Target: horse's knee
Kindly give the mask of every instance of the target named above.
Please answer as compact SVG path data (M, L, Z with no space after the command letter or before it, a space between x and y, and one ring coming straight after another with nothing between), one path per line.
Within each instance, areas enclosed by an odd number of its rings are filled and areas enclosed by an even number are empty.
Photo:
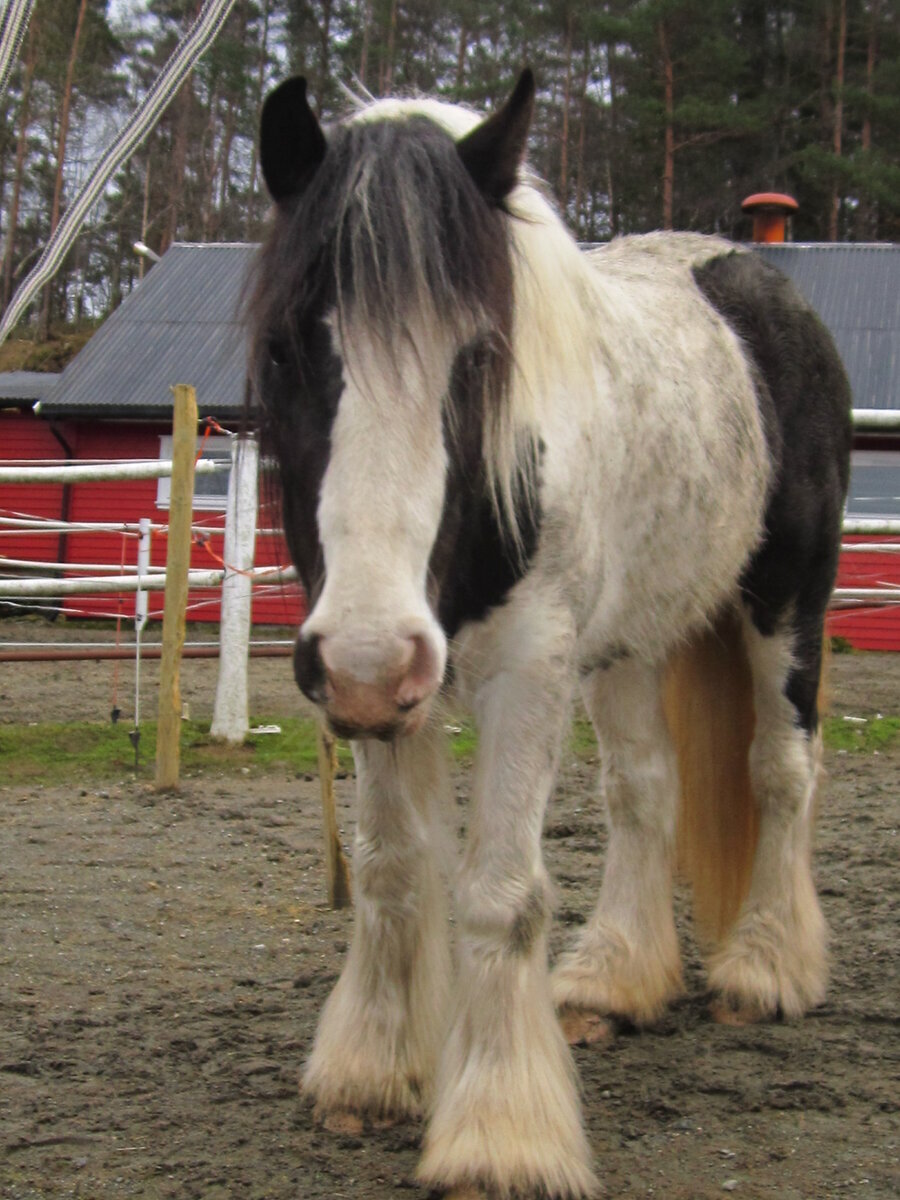
M461 930L470 948L513 957L528 957L548 927L552 907L549 881L543 876L526 885L516 883L486 885L477 881L460 889L457 906Z

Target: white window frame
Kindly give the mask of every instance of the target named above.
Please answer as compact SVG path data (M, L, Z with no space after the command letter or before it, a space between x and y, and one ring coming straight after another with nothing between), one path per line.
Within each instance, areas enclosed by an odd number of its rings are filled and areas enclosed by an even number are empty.
M202 449L201 459L231 460L231 437L211 434L208 438L199 437L197 441L197 450ZM207 494L194 492L192 510L226 511L228 481L231 470L209 477L223 481L225 491L221 494ZM157 481L157 491L156 504L159 509L168 510L170 506L171 486L171 476L164 476ZM171 460L173 451L173 435L160 435L160 461Z

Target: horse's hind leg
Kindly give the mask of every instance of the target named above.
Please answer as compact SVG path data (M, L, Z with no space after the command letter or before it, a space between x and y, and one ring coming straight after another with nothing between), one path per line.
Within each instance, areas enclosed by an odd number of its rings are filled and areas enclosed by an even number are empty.
M441 731L428 730L394 745L371 741L354 743L358 780L358 819L353 860L356 910L352 942L343 971L325 1006L303 1081L304 1091L315 1099L319 1116L336 1129L351 1128L366 1116L377 1120L419 1115L427 1099L443 1037L451 972L446 905L441 867L447 860L439 809L448 810L449 781Z
M816 788L821 762L821 735L818 728L817 696L821 664L821 620L807 616L805 635L785 630L766 636L759 632L748 615L745 619L745 640L752 672L756 727L750 754L751 781L759 812L759 836L749 891L735 925L710 963L710 981L719 998L713 1009L722 1020L751 1020L780 1013L796 1016L823 1000L827 976L826 931L811 873L811 839Z
M596 1040L604 1029L596 1014L618 1014L640 1024L654 1021L682 987L681 967L672 908L672 879L678 784L677 767L662 709L660 671L627 659L592 673L583 686L583 697L599 738L602 764L601 784L608 813L609 845L599 903L573 948L561 960L553 975L553 994L569 1041Z

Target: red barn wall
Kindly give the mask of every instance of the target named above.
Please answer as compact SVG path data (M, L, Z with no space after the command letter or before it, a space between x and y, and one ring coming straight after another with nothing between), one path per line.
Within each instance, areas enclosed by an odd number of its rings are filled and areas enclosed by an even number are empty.
M841 636L858 649L900 651L900 605L882 607L858 608L831 613L828 623L828 631L833 636ZM851 552L842 555L839 564L837 586L847 588L872 588L887 585L900 589L900 554L871 552ZM849 536L844 540L849 543L861 543L891 542L897 539L867 536Z
M68 520L134 522L147 516L155 523L166 523L167 511L156 506L157 480L76 484L67 490L61 485L0 485L0 515L23 512L42 517L59 518L68 504ZM123 555L126 568L136 567L137 538L115 533L71 533L60 539L59 535L14 535L0 528L0 555L34 561L59 561L121 564ZM159 458L160 437L170 431L165 424L87 421L59 423L59 431L77 459L110 459ZM64 460L64 452L47 421L34 417L30 412L0 411L0 460ZM834 612L829 619L829 633L844 637L856 648L900 651L900 606ZM885 582L900 588L900 555L842 554L837 586L873 587ZM275 586L263 592L255 588L252 613L254 623L297 626L304 615L301 593L296 585ZM69 598L64 610L70 615L134 617L134 596L110 594L102 596ZM192 620L219 620L218 590L191 593L188 616ZM258 538L256 560L258 566L286 564L290 559L280 538ZM192 555L193 568L217 568L222 552L222 535L213 535L208 550L196 545ZM196 510L196 525L224 525L224 512ZM165 535L154 533L151 558L155 565L165 564ZM270 528L278 522L263 500L259 516L259 528ZM151 617L162 617L163 593L150 593ZM873 542L875 538L849 539Z
M68 521L132 523L147 517L155 524L165 524L168 510L157 508L157 480L79 483L68 488ZM81 460L158 459L161 436L170 432L167 426L151 423L69 421L60 424L60 430L74 457ZM64 562L123 565L132 574L137 562L138 536L117 532L92 531L67 533L64 548ZM12 428L0 444L0 458L63 458L63 452L44 421L29 416ZM303 615L302 597L298 585L278 585L263 591L254 588L252 618L258 624L298 625ZM0 485L0 507L50 517L60 517L66 497L62 485ZM68 596L63 610L70 616L119 616L133 618L135 595ZM197 621L219 621L219 589L191 591L187 619ZM223 534L212 534L207 547L194 545L190 566L200 569L218 569L223 552ZM281 538L266 537L257 539L256 566L284 565L290 560ZM17 552L16 557L60 561L58 540L44 536L28 540L28 554ZM224 511L195 509L194 524L224 528ZM156 566L165 564L166 540L164 532L152 533L151 562ZM163 592L150 592L149 597L150 618L162 618ZM275 524L266 505L260 504L259 527L271 528ZM4 538L0 529L0 552L12 556L8 544L25 539Z
M64 456L61 447L46 422L38 419L29 411L2 410L0 414L0 460L11 461L59 460ZM59 484L0 484L0 516L6 517L26 513L37 517L57 519L62 515L63 486ZM59 561L59 536L38 533L13 534L0 525L0 556L33 561Z

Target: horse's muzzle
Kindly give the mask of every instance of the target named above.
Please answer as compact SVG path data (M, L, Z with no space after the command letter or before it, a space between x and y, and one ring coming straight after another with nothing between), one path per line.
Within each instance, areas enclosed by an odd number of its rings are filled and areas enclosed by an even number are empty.
M403 637L392 634L380 637L339 635L327 636L300 633L294 652L295 677L302 692L322 709L335 732L351 738L373 737L387 739L414 733L424 724L430 706L429 702L440 686L444 664L443 650L425 632Z

